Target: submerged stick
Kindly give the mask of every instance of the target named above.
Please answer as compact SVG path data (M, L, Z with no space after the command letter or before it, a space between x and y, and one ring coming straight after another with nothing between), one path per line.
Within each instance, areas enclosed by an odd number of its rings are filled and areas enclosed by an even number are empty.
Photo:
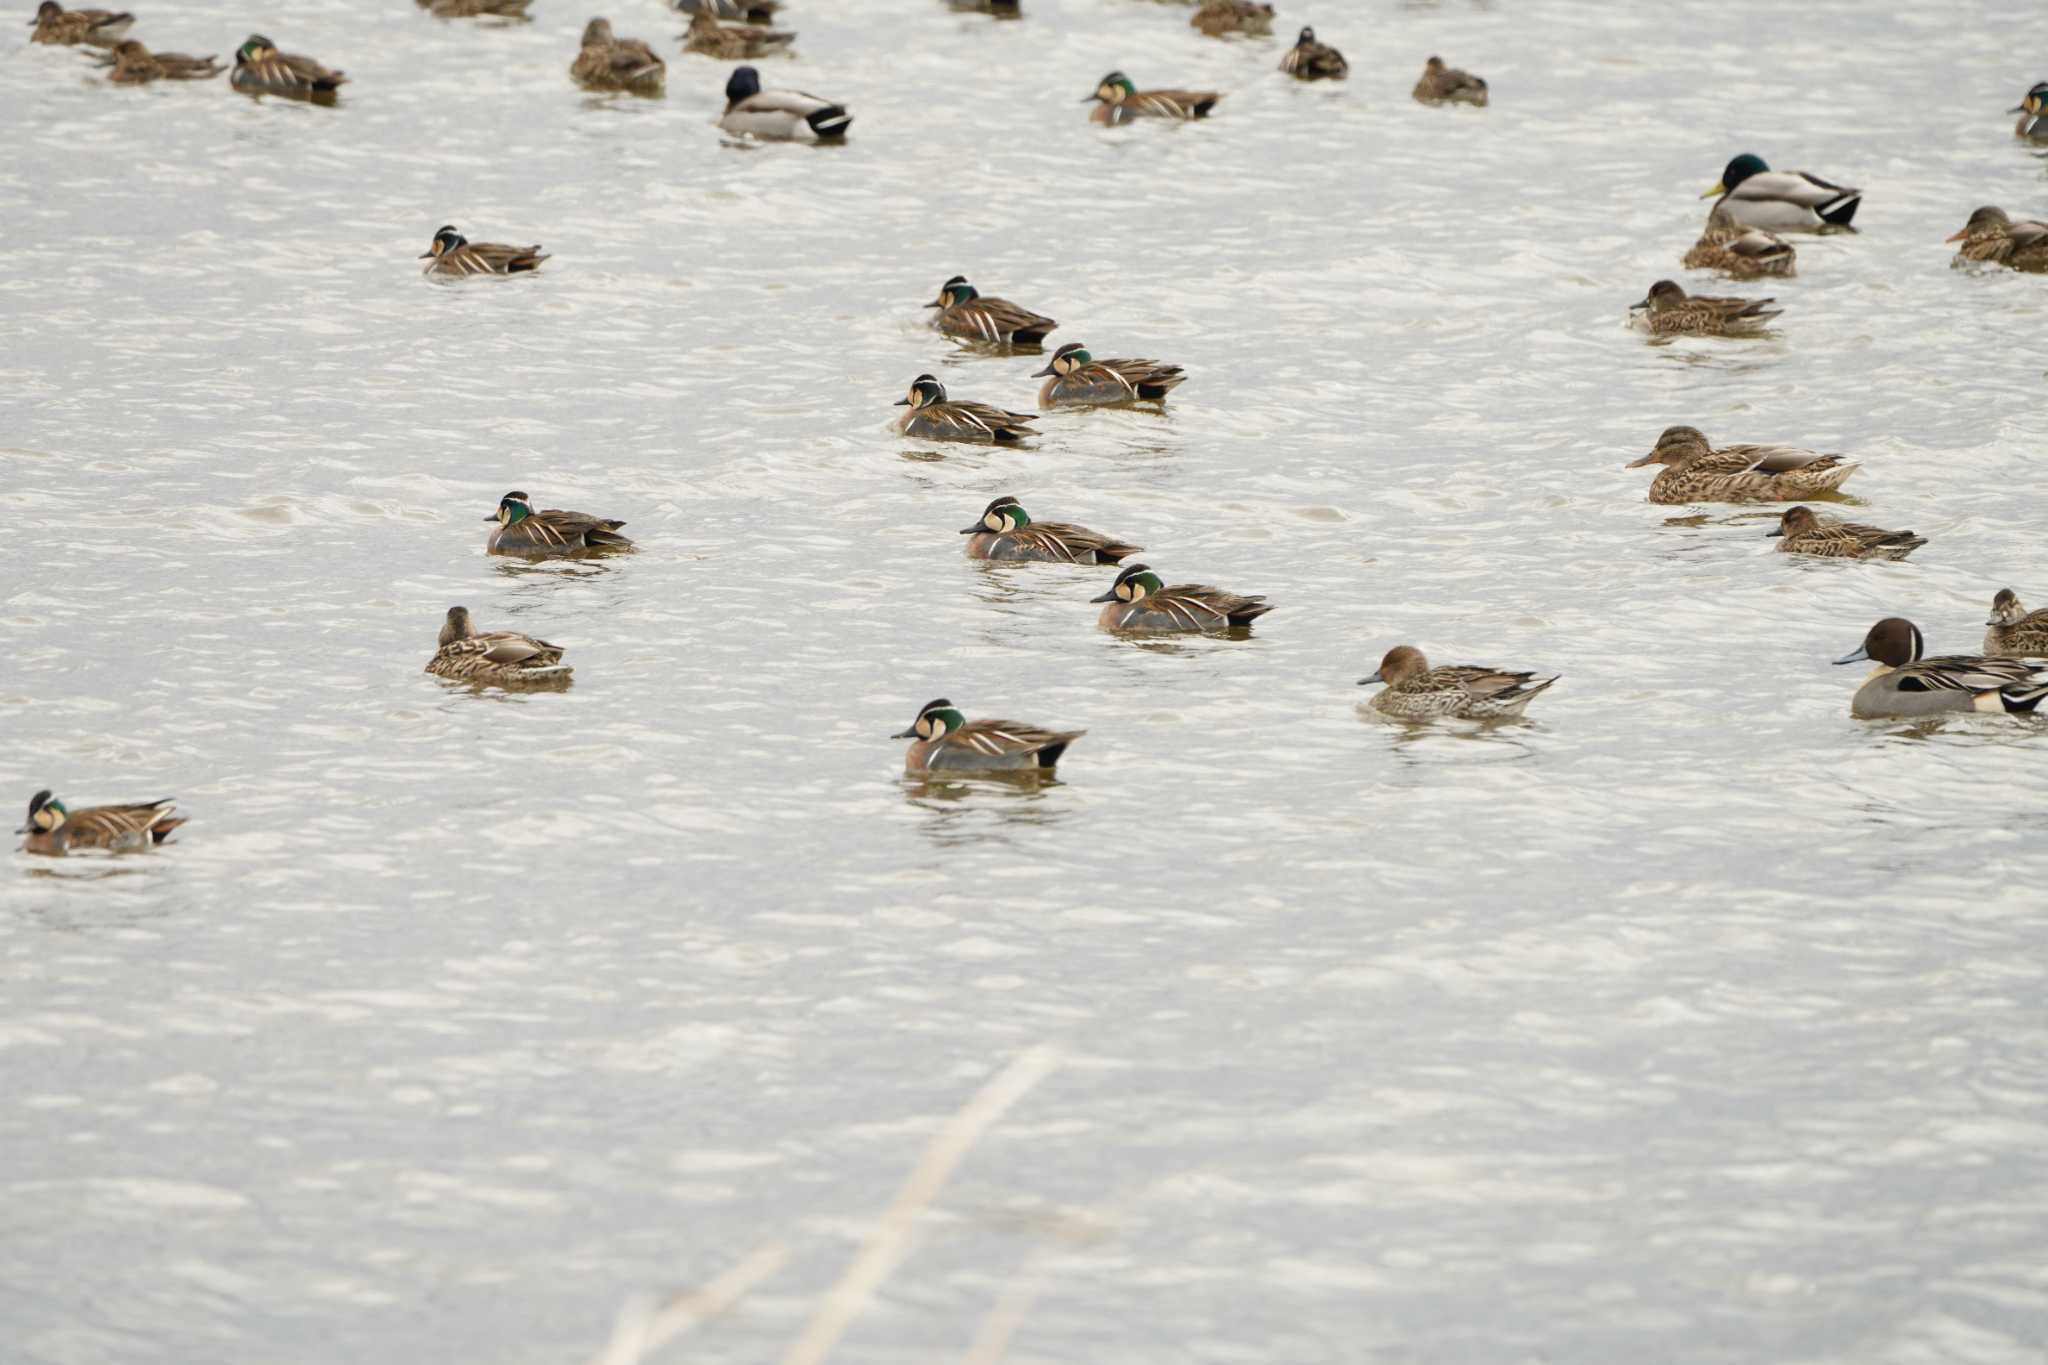
M755 1250L735 1266L703 1286L682 1291L657 1308L645 1296L636 1296L620 1309L611 1339L604 1351L592 1359L589 1365L638 1365L650 1353L731 1306L759 1282L776 1272L788 1259L789 1251L778 1243L769 1243Z

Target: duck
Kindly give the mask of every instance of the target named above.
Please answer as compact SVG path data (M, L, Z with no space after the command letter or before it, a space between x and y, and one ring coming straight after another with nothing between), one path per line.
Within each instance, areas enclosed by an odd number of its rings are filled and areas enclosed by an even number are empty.
M1860 647L1835 661L1838 666L1869 660L1878 666L1852 697L1851 715L1858 718L1914 718L1957 712L2025 714L2034 712L2048 692L2048 665L2019 659L1971 656L1924 657L1924 639L1918 627L1904 618L1890 617L1873 624Z
M1140 563L1123 568L1109 591L1090 601L1106 604L1098 617L1098 626L1104 630L1153 633L1212 633L1243 627L1273 609L1263 595L1242 595L1199 584L1166 585L1148 565Z
M1432 668L1421 649L1404 644L1388 650L1376 671L1360 681L1358 685L1386 684L1368 703L1375 711L1402 718L1454 717L1487 720L1519 717L1532 699L1557 682L1562 675L1539 677L1532 671L1511 671L1462 664Z
M984 403L948 399L944 385L929 373L917 376L906 397L894 404L912 409L896 422L897 431L913 437L992 444L1013 445L1034 434L1027 424L1037 420L1037 415L1012 412Z
M1796 274L1796 254L1793 246L1774 234L1758 228L1746 227L1717 212L1712 213L1702 234L1680 263L1684 269L1715 269L1740 281L1765 277L1790 278Z
M1662 505L1703 501L1792 500L1837 490L1860 466L1841 457L1788 446L1745 444L1714 450L1700 431L1687 425L1666 428L1652 451L1629 463L1628 468L1664 464L1651 486L1649 501Z
M782 0L673 0L673 7L680 13L691 15L706 11L719 20L742 22L751 25L767 25L772 23L774 14L781 6Z
M683 50L728 61L769 56L785 51L796 37L795 33L751 25L724 25L707 9L698 9L691 17L689 27L683 37Z
M1206 118L1223 95L1216 92L1171 89L1138 91L1130 78L1120 71L1113 71L1102 78L1093 94L1084 98L1084 102L1094 101L1096 106L1089 115L1092 122L1115 126L1143 117L1189 120Z
M571 77L586 89L601 92L621 91L650 98L664 95L666 70L664 60L642 40L615 38L608 18L594 17L588 21L582 35L580 49L570 68Z
M986 14L999 19L1015 19L1023 17L1021 0L946 0L948 7L956 12Z
M725 88L727 104L718 125L727 132L759 139L834 143L843 142L853 118L844 106L800 91L762 89L758 71L750 65L735 68Z
M977 522L960 530L959 534L970 537L964 548L967 559L1013 562L1044 562L1090 565L1113 565L1143 549L1080 526L1061 522L1035 522L1012 494L993 498Z
M29 805L26 825L15 832L27 836L23 848L26 853L61 857L74 848L121 852L147 850L162 844L174 830L188 821L174 812L174 798L129 804L88 807L72 811L47 788L34 794Z
M1190 21L1190 26L1208 36L1223 36L1228 34L1267 35L1271 34L1275 11L1273 5L1257 0L1203 0Z
M280 52L272 41L261 35L251 34L237 51L230 82L234 90L256 97L269 95L326 105L335 103L338 87L348 79L341 71L329 69L312 58Z
M1802 171L1775 172L1757 155L1745 152L1729 160L1718 183L1700 197L1719 199L1710 217L1720 214L1735 224L1778 232L1799 231L1853 230L1850 224L1861 202L1861 189L1844 187Z
M34 30L31 43L71 46L83 44L111 49L123 37L135 20L131 13L98 9L66 10L55 0L41 0L34 18L29 21Z
M1951 243L1962 242L1951 265L1991 262L2018 270L2033 272L2048 270L2048 223L2032 220L2012 220L2000 207L1987 205L1973 211L1965 226L1946 240Z
M482 275L503 276L531 272L551 256L541 252L539 244L521 247L489 242L471 243L452 225L444 225L436 233L430 244L430 251L417 258L431 262L423 270L423 274L465 277Z
M1459 69L1447 67L1441 58L1433 55L1427 59L1424 72L1410 93L1415 100L1427 104L1465 103L1484 108L1490 100L1486 80Z
M521 633L506 631L478 633L465 606L452 606L438 635L438 648L423 671L441 677L483 685L511 686L558 683L568 680L573 669L561 661L563 648Z
M1983 646L1984 654L1997 657L2048 657L2048 609L2028 612L2012 589L2006 587L1994 596Z
M1062 404L1107 405L1134 402L1160 402L1187 377L1181 367L1146 359L1117 359L1095 360L1082 343L1067 343L1058 348L1045 367L1030 377L1047 379L1038 396L1041 408Z
M528 493L515 490L503 496L496 513L484 520L497 523L487 539L487 553L534 557L633 548L634 541L617 533L624 521L557 509L533 510Z
M937 298L923 307L938 310L932 322L942 333L978 342L1012 345L1037 345L1059 324L1054 320L1000 298L982 296L963 276L955 275L942 284Z
M1773 308L1774 298L1751 299L1688 294L1679 284L1667 279L1654 282L1643 300L1631 306L1631 311L1650 332L1657 335L1679 334L1750 337L1762 334L1768 321L1781 315L1783 309Z
M1348 65L1338 49L1318 41L1313 28L1305 26L1300 31L1296 44L1285 53L1279 66L1281 71L1301 80L1344 79L1348 77Z
M101 65L113 68L107 78L114 83L141 84L160 79L181 80L199 80L218 76L224 69L213 54L198 57L172 52L151 53L137 40L128 39L116 44Z
M2033 85L2018 105L2006 112L2021 114L2014 128L2015 136L2033 141L2048 141L2048 80Z
M912 726L891 738L914 740L904 760L906 775L919 776L931 773L975 773L994 774L1051 773L1068 747L1087 732L1083 730L1058 732L1008 721L987 719L968 722L949 699L938 698L921 707Z
M1779 528L1767 533L1767 538L1780 538L1777 551L1825 557L1901 560L1927 541L1911 530L1894 531L1824 516L1802 504L1787 509L1781 516Z
M491 17L522 20L529 19L528 8L532 0L432 0L425 6L434 17L443 18Z

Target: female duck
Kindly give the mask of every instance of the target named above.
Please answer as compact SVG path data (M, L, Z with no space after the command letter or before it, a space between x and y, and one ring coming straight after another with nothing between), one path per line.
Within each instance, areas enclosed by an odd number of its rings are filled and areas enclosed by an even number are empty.
M1039 403L1042 408L1062 404L1102 405L1160 401L1186 378L1181 367L1144 359L1095 359L1081 343L1069 343L1059 347L1045 368L1030 376L1048 379L1039 392Z
M1927 541L1910 530L1894 531L1822 516L1803 504L1784 511L1778 529L1767 533L1767 538L1779 538L1778 551L1825 557L1901 560Z
M1949 237L1946 241L1962 243L1951 265L1989 261L2023 271L2048 271L2048 223L2030 220L2012 221L2001 208L1986 205L1974 210L1964 228Z
M972 341L996 344L1037 345L1058 325L1056 321L998 297L983 297L963 276L956 275L943 284L936 299L924 307L938 310L933 323L942 333Z
M894 404L912 409L896 422L897 430L912 437L1014 446L1035 433L1026 425L1038 419L1035 414L1014 413L985 403L948 399L943 384L930 374L918 375L905 398Z
M104 65L112 65L109 82L143 84L159 79L182 80L209 79L223 70L215 56L194 57L186 54L171 52L150 53L139 41L130 39L116 45Z
M230 84L234 90L253 96L269 95L330 106L336 101L338 86L348 80L342 72L328 68L312 58L280 52L270 40L260 35L251 35L238 50Z
M1843 187L1805 172L1773 172L1759 156L1746 153L1734 157L1724 169L1721 180L1701 198L1720 197L1712 213L1738 224L1773 231L1818 231L1849 228L1860 203L1862 190Z
M1530 701L1557 681L1561 674L1538 679L1533 672L1514 672L1474 666L1447 666L1432 668L1419 648L1404 645L1393 648L1384 656L1377 671L1360 681L1359 685L1386 683L1385 689L1372 697L1370 707L1388 715L1407 718L1457 717L1475 719L1518 718Z
M511 687L530 684L552 684L569 681L571 667L561 662L562 648L520 633L507 631L478 633L465 606L450 607L438 638L438 649L424 669L430 674L467 682Z
M1270 35L1275 12L1273 5L1262 0L1204 0L1190 20L1190 26L1208 36L1223 36L1234 33L1250 35Z
M720 20L737 21L752 25L765 25L772 22L775 11L781 7L782 0L673 0L673 7L681 13L693 15L700 12L710 13Z
M1114 565L1143 547L1121 542L1080 526L1058 522L1034 522L1012 495L1001 495L990 502L978 522L960 530L960 534L969 536L965 551L967 558L979 560L1045 562L1076 564Z
M2015 659L1962 656L1923 658L1924 640L1917 626L1901 618L1886 618L1873 625L1859 648L1834 662L1843 665L1865 660L1874 661L1878 667L1854 695L1850 713L1859 718L1914 718L1953 712L2032 713L2048 693L2048 665Z
M1447 67L1440 57L1432 56L1427 59L1424 72L1411 92L1412 98L1427 105L1460 102L1484 108L1489 102L1489 92L1485 80L1460 69Z
M1652 451L1628 464L1628 468L1665 465L1654 480L1648 498L1652 503L1673 504L1706 501L1791 500L1834 491L1859 467L1840 456L1785 446L1743 444L1714 451L1700 431L1684 425L1665 429Z
M802 92L762 89L757 71L749 65L736 68L726 84L727 106L718 123L728 133L769 140L791 140L823 143L844 141L852 117L843 106Z
M1746 227L1718 214L1710 214L1706 229L1680 262L1685 269L1707 269L1720 271L1739 281L1765 277L1790 278L1796 274L1796 254L1793 247L1782 239L1761 229Z
M607 18L595 17L588 22L582 36L580 50L570 69L571 77L586 89L602 92L622 91L649 98L662 96L665 91L665 62L641 39L617 39Z
M1263 596L1245 596L1198 584L1164 585L1158 575L1143 563L1129 566L1120 573L1110 591L1090 601L1105 604L1097 624L1107 630L1153 633L1213 633L1246 626L1272 609Z
M2014 591L2008 588L2000 590L1994 597L1983 647L1986 656L2048 658L2048 608L2028 613Z
M534 271L549 256L541 252L539 243L524 247L489 242L471 243L452 225L445 225L436 232L428 251L417 258L431 262L423 270L423 274L462 277L483 275L504 276Z
M1348 65L1338 49L1318 41L1312 27L1305 27L1300 30L1296 44L1284 55L1279 67L1282 72L1304 81L1323 79L1345 79L1348 75Z
M973 773L996 774L1051 773L1068 746L1087 731L1055 732L1009 721L988 719L968 722L948 699L940 698L924 704L911 728L891 737L914 740L906 756L905 773L915 776L936 773Z
M1097 103L1090 115L1091 122L1115 126L1143 117L1189 120L1206 118L1222 96L1217 92L1170 89L1139 92L1130 78L1120 71L1114 71L1102 78L1093 94L1083 99Z
M722 25L708 9L700 9L693 14L684 39L684 50L724 60L756 59L783 52L794 40L796 33L749 25Z
M1783 312L1771 306L1776 300L1698 295L1690 295L1673 280L1655 281L1644 299L1631 306L1631 313L1641 313L1639 320L1655 335L1701 335L1751 337L1761 334L1769 321Z
M533 510L527 493L514 490L503 497L495 514L485 519L498 523L487 539L487 553L535 557L572 554L579 552L633 548L633 542L617 532L626 523L618 519L602 518L579 512L556 509Z
M26 835L24 852L61 857L73 848L123 852L151 849L160 844L187 819L175 815L172 797L150 802L85 808L72 812L47 789L37 792L29 803L27 824L15 832Z
M105 48L112 48L133 24L135 16L126 12L113 12L101 9L64 10L57 0L41 0L34 18L29 21L33 26L32 43L72 46L82 43Z

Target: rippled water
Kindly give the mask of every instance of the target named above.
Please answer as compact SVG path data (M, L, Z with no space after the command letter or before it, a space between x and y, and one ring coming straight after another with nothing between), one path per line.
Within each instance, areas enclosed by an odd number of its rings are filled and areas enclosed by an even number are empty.
M766 71L854 109L844 149L728 146L713 127L726 67L675 53L663 102L586 98L565 77L586 12L543 0L527 27L438 23L404 3L144 7L134 37L225 54L253 27L351 74L338 109L247 102L215 84L112 90L65 49L0 56L4 601L0 789L18 811L42 784L81 802L177 794L192 823L157 857L12 861L0 884L0 1316L12 1361L584 1359L627 1294L709 1279L770 1236L796 1247L794 1263L687 1348L703 1361L776 1359L937 1123L1019 1048L1051 1040L1068 1060L972 1153L917 1248L835 1359L956 1360L1008 1284L1033 1284L1014 1361L2039 1361L2048 1330L2041 724L1982 720L1921 729L1851 722L1843 654L1879 614L1911 615L1941 649L1974 649L1996 588L2048 605L2035 470L2044 442L2041 277L1951 271L1944 239L1979 203L2048 210L2048 168L2001 112L2041 76L2002 5L1282 4L1351 57L1348 85L1298 87L1274 73L1284 40L1204 40L1177 7L1126 0L1029 0L1018 24L914 0L791 0L800 56ZM1690 245L1721 164L1742 149L1865 188L1860 237L1799 243L1773 339L1648 345L1623 313ZM925 368L965 397L1029 407L1038 360L951 351L916 307L954 272L1062 320L1054 338L1189 368L1165 412L1055 413L1026 452L904 441L888 404ZM1773 553L1756 511L1651 507L1628 460L1681 420L1721 440L1787 441L1855 454L1857 516L1932 539L1904 565L1801 563ZM1106 572L968 564L954 531L999 493L1141 544L1162 573L1274 598L1249 640L1134 643L1093 628ZM1089 729L1050 786L905 786L894 732L939 693L977 714ZM1404 728L1366 718L1354 682L1400 641L1440 658L1562 671L1522 726ZM561 695L470 694L419 672L450 603L567 645L576 685ZM637 555L541 567L485 559L483 518L509 487L628 522ZM1229 94L1208 124L1101 131L1077 101L1106 69ZM556 253L535 279L436 287L413 260L439 224ZM1430 51L1491 80L1492 109L1422 109L1406 93ZM671 53L682 20L639 0L613 23Z

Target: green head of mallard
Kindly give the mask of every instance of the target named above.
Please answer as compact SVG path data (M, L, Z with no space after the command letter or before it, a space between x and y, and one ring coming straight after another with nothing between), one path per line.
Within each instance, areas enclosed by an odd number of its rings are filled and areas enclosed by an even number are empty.
M38 831L52 831L59 827L69 815L67 809L48 788L35 793L29 805L27 823L15 832L19 834L27 834Z
M430 244L430 251L422 254L418 259L439 258L466 245L466 238L452 225L444 225L438 230Z
M1916 625L1902 618L1886 618L1872 626L1859 649L1833 661L1839 665L1871 660L1898 669L1923 658L1924 638Z
M1741 183L1754 175L1766 173L1770 169L1763 159L1753 154L1745 153L1734 157L1726 166L1719 182L1700 198L1713 198L1732 191Z
M1140 563L1129 566L1121 572L1108 592L1090 600L1096 603L1122 602L1134 603L1161 591L1164 585L1160 577L1145 564Z
M1103 77L1092 94L1081 102L1095 101L1111 105L1119 104L1135 92L1135 83L1121 71L1113 71Z
M1092 363L1092 356L1081 343L1067 343L1057 349L1045 368L1033 374L1029 377L1067 376L1079 368Z
M913 724L908 730L890 736L899 739L937 740L961 728L966 723L963 715L948 699L940 698L927 703L921 708Z
M495 513L485 518L486 521L495 521L504 525L514 524L532 515L529 494L515 490L504 495Z
M946 391L942 383L930 374L921 374L913 382L906 397L896 402L895 406L909 406L917 410L946 400Z
M267 59L276 55L278 50L273 42L263 35L251 34L236 52L237 66Z
M935 301L924 305L928 308L945 308L979 297L978 292L963 276L955 275L943 284Z
M977 523L961 529L960 534L974 534L986 531L1001 534L1030 524L1031 519L1013 495L1003 495L991 500Z
M1995 595L1987 625L2010 627L2019 623L2026 616L2026 610L2014 591L2006 587Z

